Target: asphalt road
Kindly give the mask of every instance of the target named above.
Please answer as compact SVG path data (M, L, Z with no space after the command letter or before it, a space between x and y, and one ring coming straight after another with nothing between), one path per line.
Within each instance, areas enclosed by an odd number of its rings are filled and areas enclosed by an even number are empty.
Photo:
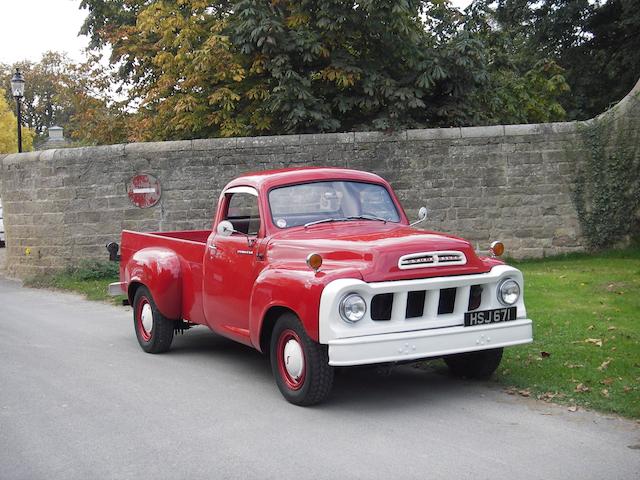
M640 479L640 424L580 410L574 414L561 407L507 395L497 385L456 380L441 372L399 367L386 376L373 369L348 370L337 377L333 395L327 403L313 408L294 407L283 400L274 382L266 359L256 352L215 335L200 326L175 339L171 353L160 355L143 354L136 342L129 309L85 301L74 295L22 288L17 283L0 278L0 479L255 479L348 479L352 478L417 479Z

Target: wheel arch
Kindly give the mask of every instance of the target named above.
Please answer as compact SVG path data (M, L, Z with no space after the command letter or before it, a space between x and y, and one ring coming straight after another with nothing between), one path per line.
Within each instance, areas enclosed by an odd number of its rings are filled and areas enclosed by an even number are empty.
M178 255L170 249L149 247L136 252L125 266L124 271L125 280L127 284L127 293L130 303L133 303L136 292L141 286L145 286L149 291L159 311L168 319L176 320L181 318L182 310L182 271Z
M262 353L269 354L269 347L273 331L277 321L281 316L289 312L299 318L298 314L295 311L288 307L280 305L273 305L266 311L262 319L259 340L259 349Z

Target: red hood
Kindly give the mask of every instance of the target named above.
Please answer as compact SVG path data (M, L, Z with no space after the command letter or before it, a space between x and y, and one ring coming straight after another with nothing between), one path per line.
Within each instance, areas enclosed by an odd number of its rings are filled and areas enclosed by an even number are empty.
M287 265L299 267L310 253L320 253L323 258L323 269L346 268L356 268L361 274L364 281L369 282L422 278L449 275L462 275L488 272L492 265L478 258L469 242L459 238L440 233L415 229L405 225L367 221L355 221L351 222L339 222L289 229L274 235L269 242L267 256L271 265ZM439 251L456 251L464 253L467 264L435 266L404 270L399 268L398 263L401 256L416 253Z

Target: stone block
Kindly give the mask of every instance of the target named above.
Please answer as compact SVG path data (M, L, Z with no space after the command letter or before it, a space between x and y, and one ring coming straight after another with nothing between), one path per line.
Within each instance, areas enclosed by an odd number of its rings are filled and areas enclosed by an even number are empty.
M505 135L505 126L501 125L497 125L495 126L488 126L466 127L462 127L460 132L462 138L489 137L501 137Z

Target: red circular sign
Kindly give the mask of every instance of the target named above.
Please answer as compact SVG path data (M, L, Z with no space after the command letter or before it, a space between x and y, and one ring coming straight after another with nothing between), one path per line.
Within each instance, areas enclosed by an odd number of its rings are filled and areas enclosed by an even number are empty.
M140 174L133 177L130 181L127 187L127 193L132 203L140 208L148 208L157 204L161 196L160 182L154 177L148 174Z

